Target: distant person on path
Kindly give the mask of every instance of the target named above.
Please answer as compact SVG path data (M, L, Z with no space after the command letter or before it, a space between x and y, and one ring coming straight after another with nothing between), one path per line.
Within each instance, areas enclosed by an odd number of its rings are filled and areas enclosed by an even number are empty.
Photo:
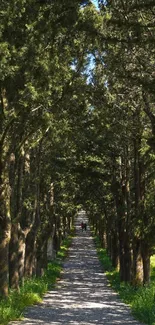
M81 226L82 232L84 228L84 224L82 220Z
M87 224L85 222L84 224L82 220L81 227L82 231L85 230L86 232L87 228Z

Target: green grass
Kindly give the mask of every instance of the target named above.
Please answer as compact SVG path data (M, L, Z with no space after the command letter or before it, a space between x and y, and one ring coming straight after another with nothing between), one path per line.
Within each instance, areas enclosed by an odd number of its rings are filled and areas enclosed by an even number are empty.
M68 249L70 245L72 240L73 234L64 240L55 260L49 263L48 262L48 267L46 271L44 276L40 278L35 278L37 277L31 279L25 280L24 286L20 288L20 292L19 293L10 289L9 296L7 299L2 299L0 302L0 325L6 325L10 321L18 320L22 319L24 310L28 306L40 303L42 300L44 294L49 290L53 288L56 281L60 276L60 273L62 269L61 263L67 255Z
M73 232L71 236L69 236L63 240L63 243L60 250L57 254L57 258L59 258L63 260L65 258L66 258L68 251L69 245L70 247L72 240L73 234Z
M153 282L154 281L155 283L155 255L154 255L152 256L151 257L151 282Z
M151 282L149 286L135 288L129 284L124 283L120 282L119 272L114 269L111 264L110 258L106 255L106 250L101 247L99 240L96 236L95 241L99 258L105 272L109 281L109 285L117 292L122 300L130 306L133 314L138 320L146 324L151 325L155 325L155 255L151 257Z

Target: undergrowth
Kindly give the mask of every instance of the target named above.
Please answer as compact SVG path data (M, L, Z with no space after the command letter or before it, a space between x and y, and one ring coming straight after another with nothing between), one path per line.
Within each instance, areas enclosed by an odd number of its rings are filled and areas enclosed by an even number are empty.
M59 278L62 267L62 263L63 259L67 256L68 249L71 243L73 235L72 231L72 235L67 237L62 244L55 260L48 263L48 267L43 277L39 278L33 277L35 278L25 280L24 286L20 288L20 293L14 290L10 290L8 299L0 299L0 325L6 325L10 321L18 320L22 319L24 310L28 306L40 303L42 300L43 296L47 291L53 287L56 282L57 278Z
M118 293L120 297L126 304L130 305L133 315L140 321L146 324L151 325L155 325L155 255L151 259L151 282L149 286L144 286L136 288L130 285L120 281L119 272L112 267L110 259L106 252L106 250L101 247L98 237L95 237L95 241L99 258L105 272L109 281L109 285Z

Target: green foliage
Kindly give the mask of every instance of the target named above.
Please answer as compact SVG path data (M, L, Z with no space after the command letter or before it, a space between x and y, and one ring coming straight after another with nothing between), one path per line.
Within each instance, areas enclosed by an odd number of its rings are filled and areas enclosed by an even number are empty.
M151 262L151 282L155 282L155 255L151 256L151 260L150 258Z
M63 259L67 256L68 250L69 246L70 247L72 240L73 233L72 236L69 236L63 240L63 245L62 243L60 251L57 253L57 257L61 259Z
M99 259L100 260L102 265L103 265L104 269L105 272L109 272L113 270L111 263L111 261L109 257L106 253L106 249L103 249L100 244L99 238L97 236L93 239L95 239L95 243L97 247L97 251Z
M4 198L3 206L7 200L7 195L11 195L11 209L10 213L12 220L18 216L20 226L24 229L34 225L36 198L38 198L37 206L39 210L40 222L39 230L35 229L38 242L49 236L54 222L56 233L66 231L67 223L63 218L70 218L75 214L76 206L82 202L97 228L101 229L111 235L113 231L119 233L120 229L127 233L132 247L135 236L147 243L151 252L154 246L155 212L154 179L155 156L151 151L150 147L154 150L154 140L151 145L151 130L155 135L154 96L154 24L153 4L128 2L114 1L100 1L100 11L97 11L90 1L63 1L59 0L54 3L47 1L34 1L19 0L9 2L3 1L0 12L1 19L0 34L1 38L0 63L1 85L0 126L1 132L0 138L3 173L7 171L9 178L5 183L9 185ZM99 254L106 268L110 272L109 261L100 249ZM108 275L113 285L119 283L118 274L113 272ZM63 258L67 255L65 246L57 256ZM15 156L15 161L9 164L8 159L12 152Z
M155 283L152 283L149 287L139 288L132 302L132 310L134 315L141 321L147 324L151 325L155 324Z

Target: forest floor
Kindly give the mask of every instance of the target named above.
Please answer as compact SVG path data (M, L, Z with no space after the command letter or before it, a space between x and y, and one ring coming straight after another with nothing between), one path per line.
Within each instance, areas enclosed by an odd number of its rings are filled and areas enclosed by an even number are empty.
M121 302L118 296L110 287L98 258L94 243L89 227L87 225L87 230L82 232L80 225L82 221L88 223L86 216L81 212L75 222L76 234L70 247L68 256L65 260L63 267L63 271L61 275L61 279L57 282L55 288L51 291L47 292L41 304L35 306L29 307L25 313L25 318L21 321L10 322L9 324L26 325L79 325L111 325L115 324L130 325L140 325L140 323L134 319L128 306Z

